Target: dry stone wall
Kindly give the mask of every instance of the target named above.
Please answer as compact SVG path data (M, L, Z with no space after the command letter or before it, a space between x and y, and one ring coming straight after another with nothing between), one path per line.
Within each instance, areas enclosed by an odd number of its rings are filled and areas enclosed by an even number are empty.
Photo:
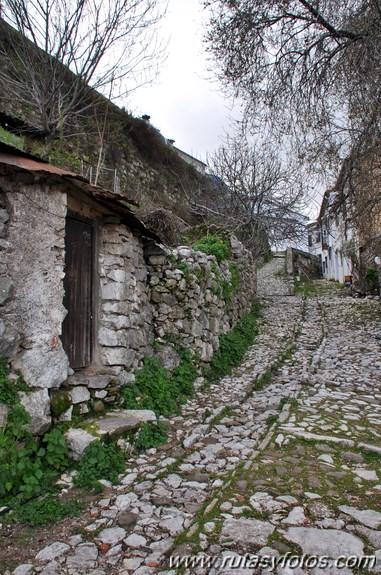
M173 369L179 362L179 350L187 348L203 362L209 362L219 346L219 336L232 329L245 312L249 311L256 291L255 267L251 255L233 237L230 241L230 259L219 264L215 258L185 246L169 249L139 237L116 217L98 212L93 215L95 232L97 261L94 265L93 276L96 305L92 335L94 339L93 360L90 366L80 371L73 371L61 342L62 324L67 313L63 304L65 267L65 228L69 197L64 186L42 180L27 184L0 177L0 356L8 358L16 379L16 371L20 371L31 391L20 398L32 417L31 430L36 434L43 434L54 420L71 420L73 416L102 411L107 407L119 404L121 388L134 382L134 373L142 365L143 357L157 355L168 369Z
M147 267L145 262L142 242L124 225L116 224L102 225L101 231L99 260L100 272L100 324L98 334L99 350L102 364L108 366L122 366L128 369L136 369L144 356L149 354L153 343L152 322L152 312L149 302L149 296L147 288Z
M215 256L207 255L184 246L169 250L159 251L151 248L148 252L150 298L153 311L153 325L156 341L162 344L162 349L158 353L162 358L164 365L170 369L177 363L173 348L187 348L198 354L201 362L209 362L213 354L219 347L219 336L231 330L240 318L249 311L256 292L256 278L254 262L250 253L232 237L230 249L231 259L218 263Z

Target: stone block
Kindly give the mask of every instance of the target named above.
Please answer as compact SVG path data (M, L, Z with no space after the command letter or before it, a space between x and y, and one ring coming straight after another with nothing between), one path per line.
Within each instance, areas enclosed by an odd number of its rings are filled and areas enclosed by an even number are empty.
M21 340L19 335L16 329L11 325L7 323L0 319L0 357L12 358L16 353L18 349Z
M129 290L128 286L124 283L116 282L111 282L101 287L101 296L102 300L108 300L112 301L115 300L119 301L126 300L128 296Z
M0 305L2 306L11 298L13 291L14 287L12 281L7 277L2 276L4 277L0 277Z
M40 390L29 393L20 392L19 394L21 403L31 418L28 428L33 435L42 435L51 427L50 402L49 393L47 389Z
M123 347L117 347L113 348L104 349L100 352L106 365L114 365L131 366L136 356L136 352L130 349L127 349Z
M90 394L89 390L85 387L81 386L77 386L72 389L70 393L72 402L74 404L82 403L88 401L90 398Z
M100 345L108 347L120 346L124 343L122 340L119 330L118 332L112 329L104 328L106 327L101 327L98 334L98 341Z
M58 388L68 377L69 362L66 354L62 348L58 347L57 349L50 349L36 348L23 351L17 355L12 363L13 370L20 370L23 375L26 382L32 387L45 388Z
M109 375L95 375L88 378L88 388L91 389L102 389L106 388L109 384L111 379Z
M99 438L85 430L81 429L74 428L70 428L65 434L67 440L69 457L77 461L80 460L86 447L93 442L98 440Z

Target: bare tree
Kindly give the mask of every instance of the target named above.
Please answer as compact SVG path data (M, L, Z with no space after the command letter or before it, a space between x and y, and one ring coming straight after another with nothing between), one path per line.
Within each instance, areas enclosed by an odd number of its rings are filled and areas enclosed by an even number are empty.
M32 107L37 116L40 127L47 135L55 135L74 115L82 113L94 105L94 90L107 93L112 85L112 98L124 96L137 85L141 85L151 77L162 54L162 50L157 41L156 26L165 12L165 0L3 0L0 33L0 81L5 83L8 92L21 106Z
M200 194L189 198L193 211L228 227L249 245L256 255L263 255L269 250L269 245L276 247L299 241L304 238L307 218L301 214L304 206L304 190L296 183L291 165L286 170L276 152L269 146L250 143L243 133L234 138L227 138L226 142L207 160L214 175L207 193L204 188Z
M380 137L381 97L381 9L379 0L245 0L203 0L211 11L210 24L205 38L219 78L237 94L243 97L247 105L247 114L253 122L262 125L267 121L277 136L292 135L299 147L298 153L315 161L322 160L326 165L336 156L340 162L360 142L370 144L372 138Z

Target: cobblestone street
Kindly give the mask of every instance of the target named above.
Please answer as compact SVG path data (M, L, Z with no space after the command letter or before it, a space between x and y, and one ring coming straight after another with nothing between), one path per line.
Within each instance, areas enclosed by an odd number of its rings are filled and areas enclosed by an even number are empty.
M259 336L235 374L204 390L200 378L197 392L180 413L168 420L171 430L168 444L127 460L125 475L118 486L108 487L91 510L91 518L82 533L54 540L27 563L16 568L13 575L149 575L156 573L175 575L177 566L185 573L200 575L274 573L282 575L321 574L381 573L381 340L376 337L381 331L380 301L343 297L344 290L326 282L317 282L318 296L291 295L290 283L284 272L284 257L277 257L258 271L258 295L263 304ZM263 564L256 567L255 555L262 556ZM367 556L377 557L377 562L366 560Z

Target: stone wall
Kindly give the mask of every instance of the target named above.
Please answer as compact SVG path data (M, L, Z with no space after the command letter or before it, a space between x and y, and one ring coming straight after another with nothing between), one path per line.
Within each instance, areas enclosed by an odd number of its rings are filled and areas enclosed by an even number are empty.
M147 288L147 267L145 262L142 243L126 226L119 224L105 224L101 226L99 263L100 279L100 315L98 339L101 363L107 366L122 366L130 371L136 369L144 356L149 354L152 349L153 338L152 327L152 312L149 302L149 296Z
M287 249L286 256L286 267L287 273L293 276L294 274L301 277L304 280L308 281L313 279L322 278L321 257L290 247Z
M1 257L1 278L2 294L0 312L0 346L1 356L12 358L12 369L21 371L26 381L33 391L22 399L28 408L33 409L37 404L39 412L32 431L48 429L50 423L50 408L49 389L58 388L68 375L69 362L60 340L62 323L66 313L63 302L64 235L65 231L66 197L57 188L43 185L34 187L33 192L21 183L12 183L1 178L0 182L2 233L0 257Z
M213 354L219 347L219 336L231 330L240 318L249 311L256 292L256 279L255 268L251 254L238 242L232 237L231 242L231 260L218 263L216 258L183 246L172 250L158 250L152 247L147 252L151 304L153 309L153 325L156 341L164 346L159 353L167 367L172 368L177 356L173 353L173 347L188 348L198 354L202 362L209 362Z
M68 207L72 213L74 204L64 183L30 182L26 185L3 178L0 183L0 356L9 358L12 370L21 372L32 392L22 396L22 401L33 416L32 431L41 435L50 425L52 420L71 420L72 416L104 411L107 406L119 404L121 388L134 381L134 373L141 365L144 357L156 354L170 370L179 363L179 348L188 348L203 362L208 362L219 346L219 336L232 329L245 312L249 311L257 287L252 257L235 238L231 239L231 259L219 264L214 256L209 256L184 246L171 250L139 237L116 217L103 213L100 206L89 209L77 201L76 207L82 215L94 220L97 262L94 269L94 292L97 305L93 322L94 347L92 364L88 368L75 372L70 369L68 358L61 344L62 323L67 313L63 305L65 257L65 220Z

